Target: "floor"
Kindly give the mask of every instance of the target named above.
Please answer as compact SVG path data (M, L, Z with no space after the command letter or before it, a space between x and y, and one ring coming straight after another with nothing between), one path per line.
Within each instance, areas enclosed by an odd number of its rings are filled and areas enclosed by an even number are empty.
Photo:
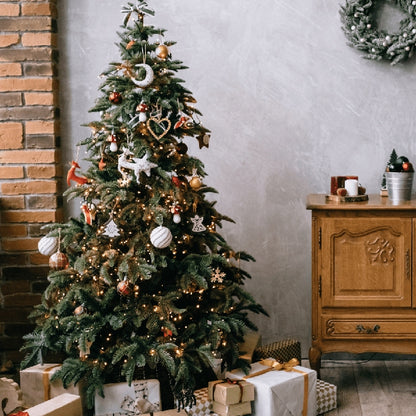
M349 360L345 361L323 360L320 378L337 386L338 409L325 413L325 416L416 416L416 360L397 360L393 361L383 360Z

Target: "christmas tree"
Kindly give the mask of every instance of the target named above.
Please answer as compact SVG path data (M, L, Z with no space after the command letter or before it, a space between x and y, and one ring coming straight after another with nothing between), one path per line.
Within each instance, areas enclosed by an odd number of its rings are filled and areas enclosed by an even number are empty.
M119 44L121 61L111 63L103 74L100 95L91 111L100 114L100 120L89 123L91 135L80 143L88 154L89 169L80 174L78 160L73 161L67 179L71 185L65 193L69 199L81 198L80 215L64 224L50 224L47 235L39 242L39 251L50 256L49 285L32 315L37 325L33 333L26 335L24 349L27 353L22 367L40 362L49 352L63 356L63 364L57 375L66 384L86 380L88 404L92 408L95 392L102 394L102 384L118 381L132 381L145 368L163 368L170 376L170 386L179 406L191 403L198 376L211 364L214 357L221 357L223 367L232 368L248 364L239 359L239 345L248 329L256 329L249 316L250 312L267 314L243 287L244 279L251 276L240 267L240 262L253 260L248 253L234 251L219 233L222 221L233 221L215 210L215 203L207 200L205 195L216 191L203 183L205 175L203 162L189 155L184 139L197 138L200 149L209 147L210 132L201 123L195 99L175 73L186 68L181 61L173 59L170 49L174 42L163 41L165 30L145 24L146 16L154 14L145 1L138 0L121 9L125 16Z

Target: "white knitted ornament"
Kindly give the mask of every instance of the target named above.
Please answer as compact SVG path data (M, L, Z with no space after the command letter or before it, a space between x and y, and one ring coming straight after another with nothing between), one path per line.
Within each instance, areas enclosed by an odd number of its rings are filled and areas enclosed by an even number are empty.
M56 237L50 237L44 236L46 237L41 238L38 243L38 249L41 255L49 256L56 252L58 248L58 238Z
M168 247L172 240L172 235L170 230L166 227L162 226L158 226L153 230L152 231L150 235L150 240L153 246L160 249Z

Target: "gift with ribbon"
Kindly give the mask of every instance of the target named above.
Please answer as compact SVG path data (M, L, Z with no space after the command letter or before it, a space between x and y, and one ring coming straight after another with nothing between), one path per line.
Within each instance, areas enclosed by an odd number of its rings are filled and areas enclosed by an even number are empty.
M248 374L246 374L241 370L234 370L226 373L226 376L231 379L249 380L254 386L256 391L252 415L263 416L316 416L316 382L317 378L316 371L299 365L298 359L292 359L287 362L282 363L273 359L266 359L259 362L253 363Z
M95 416L102 416L112 415L123 416L135 416L161 411L160 384L157 379L151 379L147 380L134 380L129 387L128 382L105 384L103 390L104 398L96 394L95 399Z
M75 394L83 397L82 390L82 383L75 386L71 385L66 388L63 387L62 381L58 379L53 381L50 380L53 374L60 369L61 364L50 364L36 365L20 371L20 384L23 395L23 401L26 406L30 407L38 404L65 393Z
M208 399L208 388L202 388L194 391L194 395L196 399L196 403L194 405L185 407L185 410L189 416L212 416L212 401Z
M67 393L63 394L29 408L24 411L17 413L12 416L82 416L83 414L81 400L80 396Z
M225 405L230 405L239 403L244 402L249 402L254 400L254 385L244 380L238 380L228 378L224 380L217 380L208 382L208 399Z

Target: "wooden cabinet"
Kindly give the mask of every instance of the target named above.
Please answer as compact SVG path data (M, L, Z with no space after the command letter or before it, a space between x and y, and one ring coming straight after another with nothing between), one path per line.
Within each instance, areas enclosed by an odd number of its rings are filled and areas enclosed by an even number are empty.
M353 203L327 202L324 195L309 195L306 207L312 211L312 345L309 352L311 367L319 371L322 353L338 351L357 353L361 352L416 353L416 304L414 279L416 239L416 200L394 206L388 199L376 195L370 196L368 201Z

